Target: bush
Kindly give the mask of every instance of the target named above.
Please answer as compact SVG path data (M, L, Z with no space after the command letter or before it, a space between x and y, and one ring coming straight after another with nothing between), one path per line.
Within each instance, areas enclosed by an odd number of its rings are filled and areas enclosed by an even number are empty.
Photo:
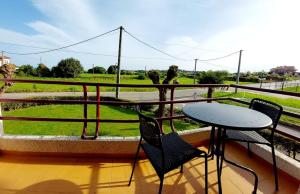
M139 74L137 77L138 80L145 80L146 78L147 77L143 74Z
M51 72L49 68L45 65L41 63L42 64L38 64L38 67L36 69L36 73L38 77L49 77L51 76Z
M107 73L110 74L115 74L117 70L117 65L110 65L108 69L107 68Z
M28 65L23 65L19 66L17 71L17 75L22 76L36 76L37 74L36 70L31 65L27 64Z
M125 70L121 70L120 74L121 72L121 75L134 75L134 72L133 71Z
M79 60L72 58L67 58L69 59L64 59L59 62L58 65L52 68L52 72L54 76L55 77L59 77L70 78L79 77L80 74L83 73L83 68L81 65Z
M103 67L97 66L93 68L92 68L87 71L87 73L91 73L89 74L93 73L100 74L105 74L106 73L106 69Z
M223 84L227 76L228 78L228 72L226 71L209 71L205 72L201 72L198 77L198 83L201 84Z

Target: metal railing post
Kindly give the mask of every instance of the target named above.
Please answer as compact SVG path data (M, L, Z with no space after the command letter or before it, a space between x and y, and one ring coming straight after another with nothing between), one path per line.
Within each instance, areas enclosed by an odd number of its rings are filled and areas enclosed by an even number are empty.
M170 97L170 101L173 101L174 99L174 93L175 87L172 87L171 90ZM176 131L175 127L174 126L173 119L170 119L170 123L171 129L173 132ZM171 102L170 107L170 117L174 116L173 115L173 108L174 104L175 103Z
M0 120L0 136L4 135L3 121L4 120ZM2 118L2 108L0 103L0 115Z
M84 121L85 119L84 123L81 137L83 139L85 139L87 132L87 104L88 103L84 103ZM83 85L84 101L86 102L87 100L87 86L85 85Z
M160 102L159 107L158 117L161 118L163 117L163 110L164 112L163 107L163 106ZM162 102L163 100L163 88L160 87L159 90L159 101ZM161 129L161 133L164 133L163 125L163 121L161 120L159 120L159 124Z
M96 101L97 99L96 112L96 119L97 117L96 128L94 137L95 139L97 138L99 134L100 122L100 99L101 101L100 96L100 87L98 84L96 87L96 99L97 97Z

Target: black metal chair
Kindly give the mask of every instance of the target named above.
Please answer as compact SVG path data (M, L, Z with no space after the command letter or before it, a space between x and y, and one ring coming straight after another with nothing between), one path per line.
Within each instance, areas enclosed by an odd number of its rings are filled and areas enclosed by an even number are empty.
M276 192L278 189L278 174L277 170L275 154L273 136L274 138L274 133L276 130L277 125L283 110L282 106L272 102L256 98L254 98L251 102L249 108L258 111L267 115L272 119L272 123L271 130L270 139L266 139L258 133L254 131L242 131L226 129L224 131L223 143L222 147L223 153L224 155L225 149L225 145L226 141L231 141L246 142L247 144L249 157L251 154L250 143L263 144L270 146L272 151L273 167L275 182L275 186ZM223 160L221 162L221 167L222 169L222 164Z
M128 185L130 186L134 171L136 163L138 158L140 147L142 147L146 155L150 161L160 179L159 194L161 193L163 185L164 178L164 174L176 168L180 167L180 172L183 173L183 164L187 162L196 157L205 157L205 193L208 194L207 167L207 153L194 147L180 138L180 137L176 132L172 132L168 134L162 134L158 123L156 119L146 116L138 111L139 118L140 122L140 133L141 135L137 150L134 161L132 171Z

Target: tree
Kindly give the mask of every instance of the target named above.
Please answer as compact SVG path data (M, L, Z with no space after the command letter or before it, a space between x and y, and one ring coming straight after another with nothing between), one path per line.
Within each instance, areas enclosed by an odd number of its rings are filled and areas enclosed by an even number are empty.
M39 66L36 68L36 73L38 77L49 77L51 76L51 72L50 69L44 64L42 63L37 65Z
M6 79L12 79L13 77L13 75L16 69L16 66L13 64L5 64L0 67L0 74L2 74L3 78ZM5 82L3 86L0 89L0 94L4 93L7 89L13 85L13 83L11 82Z
M167 76L166 77L163 81L162 84L168 84L174 79L178 76L178 66L174 65L170 66L167 72ZM152 70L148 72L148 76L152 81L153 84L160 84L160 78L159 71L153 70ZM167 88L162 88L160 91L159 96L161 101L166 101ZM157 113L155 114L159 114L159 112L163 115L165 104L160 104L159 106L159 110L155 112ZM179 84L178 80L177 82L176 80L175 83ZM162 115L158 115L161 116L163 116Z
M32 76L36 76L37 74L35 69L31 65L27 64L28 65L23 65L19 66L17 73L19 75Z
M107 68L107 73L110 74L115 74L117 70L117 65L110 65L108 69Z
M278 66L274 68L273 67L270 71L270 74L275 73L281 75L289 74L294 75L296 73L297 69L296 70L295 66Z
M66 58L68 59L64 59L59 62L58 65L52 68L52 72L55 77L61 77L70 78L79 77L80 74L83 73L83 69L84 70L79 60L72 58Z
M106 69L103 67L98 66L94 67L88 70L87 73L92 73L101 74L105 74L106 73Z
M205 72L201 72L198 77L198 83L201 84L223 84L226 77L228 77L229 73L226 71L209 71ZM208 91L207 96L208 98L212 98L212 94L214 90L214 88L210 87L208 87Z
M259 71L261 72L253 72L252 74L259 77L260 79L263 78L267 78L268 74L268 73L264 71Z
M145 80L146 78L147 77L143 74L139 74L137 77L138 80Z
M121 72L121 75L134 75L134 71L128 70L121 70L120 74ZM144 75L145 75L145 74L144 73Z

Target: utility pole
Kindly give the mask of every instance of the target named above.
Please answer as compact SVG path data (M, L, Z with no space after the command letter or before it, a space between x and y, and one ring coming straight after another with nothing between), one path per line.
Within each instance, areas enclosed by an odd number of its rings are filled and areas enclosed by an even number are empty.
M240 70L241 62L242 54L243 50L240 50L239 53L238 70L237 71L236 84L238 85L239 84ZM235 93L237 93L237 88L235 88Z
M196 84L196 71L197 63L198 59L193 59L195 60L194 73L194 84Z
M120 27L119 41L118 56L117 71L117 76L116 83L119 84L120 84L120 72L121 56L122 40L122 32L124 28L121 25ZM117 85L116 90L116 98L120 97L119 96L119 88Z
M93 76L94 74L94 63L92 66Z
M1 65L4 65L4 51L1 52L2 57L1 61Z
M42 64L42 57L40 57L40 64Z

